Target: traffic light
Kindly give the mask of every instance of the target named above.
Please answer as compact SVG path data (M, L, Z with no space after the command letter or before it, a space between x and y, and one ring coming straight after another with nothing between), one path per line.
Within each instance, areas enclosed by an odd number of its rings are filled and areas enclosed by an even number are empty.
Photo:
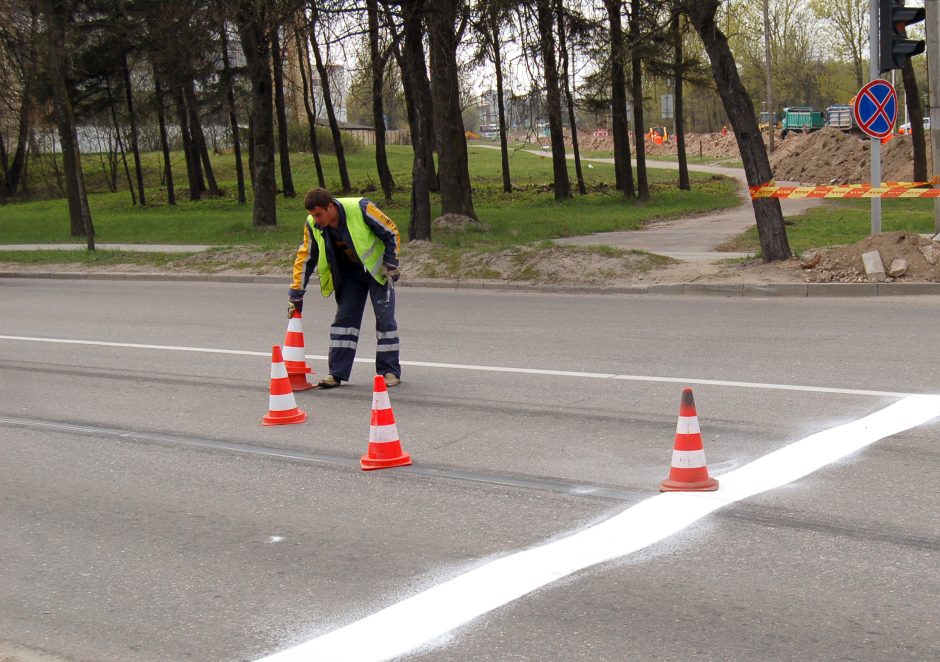
M883 73L890 70L902 68L908 58L924 52L926 43L922 40L906 39L905 29L910 25L925 20L925 9L921 7L906 7L903 0L879 0L879 71Z

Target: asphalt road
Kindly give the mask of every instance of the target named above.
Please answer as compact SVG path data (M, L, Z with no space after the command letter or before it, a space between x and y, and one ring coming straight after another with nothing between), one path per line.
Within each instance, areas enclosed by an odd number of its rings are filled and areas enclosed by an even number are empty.
M266 428L271 345L284 341L286 286L0 279L0 660L253 660L306 642L515 553L583 531L654 498L669 469L681 387L692 386L710 472L721 481L775 450L889 407L909 394L936 393L940 362L935 345L940 297L813 298L569 295L409 288L398 291L404 383L389 392L403 446L415 459L414 467L364 473L357 465L368 444L373 343L368 312L353 381L339 389L297 393L297 403L311 415L306 424ZM940 555L938 418L890 436L790 483L726 505L638 552L570 573L430 640L404 656L416 660L924 660L940 658ZM308 300L304 324L308 356L323 356L334 303ZM465 603L500 588L481 583L453 600ZM310 365L324 375L326 361L314 357Z

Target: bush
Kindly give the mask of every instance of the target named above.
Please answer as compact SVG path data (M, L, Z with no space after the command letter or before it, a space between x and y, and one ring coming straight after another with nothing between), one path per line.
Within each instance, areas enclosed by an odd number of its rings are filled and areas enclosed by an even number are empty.
M291 152L309 153L310 148L309 125L305 122L288 124L288 139ZM317 125L316 130L318 149L321 154L335 154L335 149L330 128ZM345 131L341 131L341 138L344 150L348 154L358 153L362 147L362 142L357 136Z

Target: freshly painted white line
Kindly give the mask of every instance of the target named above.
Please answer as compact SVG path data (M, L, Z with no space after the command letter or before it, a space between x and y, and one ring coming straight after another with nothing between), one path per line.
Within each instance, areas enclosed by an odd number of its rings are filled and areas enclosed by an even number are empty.
M901 398L917 394L906 392L900 392L782 384L716 380L679 377L664 377L637 375L619 375L611 373L580 372L543 369L414 361L401 361L402 365L417 367L523 374L531 375L599 379L610 379L630 381L709 385L758 389L764 389L866 396ZM0 335L0 340L6 340L70 344L141 349L270 357L270 351L264 352L211 348L67 339ZM309 359L325 361L329 357L322 355L304 355ZM355 362L374 363L373 358L357 358Z
M861 419L809 436L720 477L719 491L707 493L665 493L642 502L589 529L537 547L518 552L486 564L323 636L263 658L260 662L360 662L386 660L420 647L488 612L544 586L593 565L620 558L654 544L678 532L721 507L799 479L878 440L922 424L940 415L940 396L911 396Z

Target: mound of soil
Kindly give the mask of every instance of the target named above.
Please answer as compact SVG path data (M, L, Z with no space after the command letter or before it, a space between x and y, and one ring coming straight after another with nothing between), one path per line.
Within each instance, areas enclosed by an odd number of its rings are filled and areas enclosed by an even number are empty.
M910 232L888 232L861 240L853 244L814 251L804 255L799 265L805 272L805 279L809 282L868 282L869 278L866 273L861 255L871 251L878 251L886 270L896 260L903 260L906 264L905 272L894 277L887 276L887 282L940 282L940 242Z
M775 150L770 159L775 178L779 181L790 181L818 185L860 183L870 183L870 140L867 136L828 128L807 134L791 133L783 141L775 142ZM910 135L897 135L881 147L883 181L913 181L913 149ZM931 160L929 142L927 148L928 171Z

